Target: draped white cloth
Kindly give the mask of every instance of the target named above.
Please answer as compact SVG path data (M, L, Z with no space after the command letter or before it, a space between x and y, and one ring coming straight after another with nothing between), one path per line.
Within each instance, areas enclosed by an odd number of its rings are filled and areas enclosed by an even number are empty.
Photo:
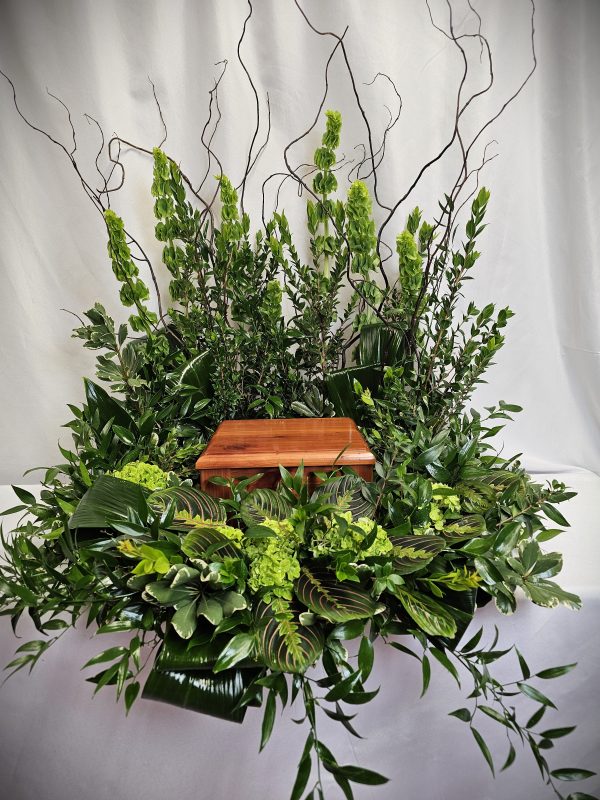
M467 290L480 305L491 301L514 308L506 343L476 400L480 407L503 398L526 408L503 434L506 453L523 452L525 464L536 470L600 469L600 271L599 266L600 106L598 99L600 4L595 0L539 0L535 20L538 69L522 93L480 140L495 157L480 178L493 191L476 279ZM230 61L219 91L222 120L212 145L234 183L241 178L255 124L255 101L235 51L248 6L240 0L125 0L4 0L0 8L0 68L14 80L22 113L71 149L73 141L64 109L46 93L46 87L71 109L82 170L89 181L102 180L93 170L100 134L84 112L98 120L105 131L150 149L164 137L148 76L153 80L169 132L164 147L198 183L208 166L200 140L211 88L225 58ZM21 483L24 469L61 460L55 442L69 443L66 403L82 400L81 375L93 375L93 356L68 336L75 320L63 308L79 313L99 300L120 320L117 288L106 253L104 227L63 152L23 123L13 107L11 87L0 78L0 303L1 483ZM95 647L82 631L60 646L32 682L17 677L0 692L1 774L7 777L10 798L157 798L165 796L283 798L300 746L296 726L282 725L269 754L255 761L258 719L241 729L166 707L141 702L127 723L105 695L92 703L76 668ZM367 86L379 71L393 77L404 104L399 122L390 133L378 187L382 201L390 206L411 185L421 166L449 141L462 63L457 47L432 27L425 4L403 0L331 0L326 4L311 0L302 4L317 28L343 33L364 108L371 118L376 149L397 98L384 77ZM365 712L367 741L352 745L360 762L395 776L393 788L359 790L358 797L544 798L533 767L519 766L493 786L470 741L443 713L462 703L441 674L438 693L417 704L414 666L392 654L381 654L377 677L384 686L377 708ZM262 181L272 172L283 170L282 149L312 124L322 95L324 66L335 41L311 33L292 0L258 0L241 49L262 103L261 144L266 130L266 92L271 106L271 136L246 189L246 208L259 225ZM597 485L589 475L579 530L565 537L574 564L565 587L584 590L590 606L578 615L527 608L502 626L509 638L528 638L542 666L582 656L582 670L564 690L565 701L584 722L574 765L599 748L589 719L598 608L591 533L598 512ZM494 55L494 88L465 113L466 131L476 131L518 87L531 67L530 4L524 0L476 2ZM126 184L113 201L158 267L161 254L152 237L151 159L123 148ZM344 117L341 152L358 159L367 133L353 100L350 82L339 51L331 62L326 108L340 108ZM390 245L415 204L431 219L458 171L457 147L429 171L386 229ZM302 245L303 203L289 184L280 198ZM479 64L479 44L472 38L463 41L475 64L465 92L485 86L485 54ZM289 153L294 165L309 161L319 140L320 125ZM455 29L473 34L478 24L465 1L455 0ZM446 2L430 2L435 21L447 26ZM10 655L9 627L2 622L2 661ZM349 741L341 737L347 761L354 762ZM266 198L267 214L274 204L274 182Z
M477 302L511 306L517 314L509 325L507 343L478 398L479 406L504 398L526 409L505 433L506 452L524 452L528 465L555 470L568 465L597 470L600 466L600 283L598 218L600 210L599 111L597 77L600 71L600 4L594 0L542 0L535 16L538 69L521 95L479 141L497 140L487 154L499 153L480 177L493 190L476 282L468 287ZM212 145L233 181L240 180L255 122L254 97L235 55L247 5L240 0L177 2L61 0L4 0L0 13L0 67L14 79L24 114L68 146L72 141L64 109L44 91L46 87L71 108L84 175L92 181L99 131L81 115L92 114L106 131L148 148L160 143L163 134L147 75L154 81L170 134L164 147L198 183L207 166L199 138L205 122L209 90L221 68L212 65L226 57L230 63L220 89L221 124ZM16 482L27 467L55 463L58 428L69 416L64 404L82 398L81 374L93 374L93 355L68 338L75 319L60 309L81 313L99 300L118 315L117 287L107 258L103 222L85 196L64 154L22 122L12 107L10 86L0 82L1 287L0 301L2 397L0 481ZM386 161L380 171L380 197L387 205L404 194L420 167L450 139L456 91L463 63L455 46L431 26L424 3L393 0L316 3L305 4L317 28L341 32L349 25L346 42L364 107L372 120L375 149L397 98L384 78L365 86L380 71L393 77L403 100L402 117L388 137ZM246 194L246 205L259 225L261 181L271 172L283 169L282 148L312 124L322 94L324 66L334 40L311 33L292 1L261 0L250 23L241 49L263 104L262 139L266 124L265 95L269 92L272 122L271 143L261 156ZM472 104L465 116L468 132L492 116L518 87L531 67L528 0L479 3L494 58L495 83L492 92ZM159 266L161 257L152 237L151 159L126 152L127 184L114 203ZM458 163L456 147L426 175L411 199L403 204L387 230L390 244L417 203L431 220L439 200L452 184ZM332 61L326 108L338 108L345 114L341 151L355 159L367 134L351 96L350 84L339 52ZM464 40L476 68L465 92L485 86L485 57L479 66L479 44ZM302 235L303 205L290 186L281 201ZM474 33L477 24L463 0L454 3L457 30ZM294 164L311 160L319 128L289 153ZM437 23L447 24L445 1L430 3Z

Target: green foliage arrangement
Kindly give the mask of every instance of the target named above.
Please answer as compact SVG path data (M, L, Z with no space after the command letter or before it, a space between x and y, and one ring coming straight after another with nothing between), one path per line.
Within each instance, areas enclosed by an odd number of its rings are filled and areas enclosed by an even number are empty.
M271 737L278 706L301 702L308 731L290 798L323 798L322 770L330 772L346 798L354 798L353 784L381 785L388 779L366 768L339 763L317 732L320 711L357 736L348 708L369 702L379 690L368 685L377 642L421 663L425 694L434 658L458 683L468 677L470 705L450 713L469 728L492 772L496 763L476 724L482 714L505 728L509 742L503 770L513 763L518 743L530 748L544 780L561 799L560 783L593 775L586 769L550 769L546 755L572 728L545 728L542 720L553 704L537 683L565 675L575 664L553 666L534 675L516 646L500 649L497 635L485 645L482 627L464 640L477 608L492 600L503 615L516 611L518 591L538 606L579 608L580 599L557 585L562 557L541 547L569 525L557 506L574 495L561 483L535 484L515 458L502 457L494 442L517 407L502 401L481 414L467 405L502 344L510 310L464 302L465 282L473 277L490 194L484 187L473 192L461 222L458 196L468 176L443 198L431 223L415 207L397 237L395 260L383 257L367 183L357 179L342 197L335 174L342 122L339 112L327 111L321 145L316 149L307 215L310 259L302 259L284 213L276 212L254 232L237 189L221 171L216 180L220 211L200 201L179 166L159 147L152 150L155 232L170 279L168 309L153 310L124 222L111 208L102 206L111 265L130 318L116 323L99 302L85 313L87 320L73 334L96 353L97 382L86 378L84 404L70 406L73 449L61 448L63 463L45 470L40 497L15 487L23 519L10 535L3 533L4 561L0 569L0 610L14 625L27 612L41 636L20 646L9 669L32 668L63 633L81 621L99 634L123 632L123 645L109 647L87 662L96 691L111 685L129 710L140 695L241 723L248 707L263 707L261 750ZM231 499L218 501L194 488L194 461L219 422L227 418L302 416L348 415L357 421L377 458L375 479L369 484L346 469L326 476L311 493L300 469L292 475L283 466L278 490L253 489L254 478L229 483ZM513 654L518 674L506 684L492 674L494 663ZM536 706L527 719L521 719L512 700L521 694Z

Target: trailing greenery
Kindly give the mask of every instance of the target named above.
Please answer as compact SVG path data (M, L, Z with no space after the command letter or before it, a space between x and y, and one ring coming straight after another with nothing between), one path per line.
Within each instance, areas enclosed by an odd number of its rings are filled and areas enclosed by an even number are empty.
M482 713L507 729L509 748L503 769L511 765L519 743L529 746L545 780L560 798L559 782L589 777L585 769L550 769L546 755L572 728L539 728L552 703L537 683L566 674L574 665L553 666L534 675L516 646L499 650L496 639L483 645L483 629L463 641L477 608L492 600L503 614L515 612L518 591L538 605L579 607L580 600L554 583L563 559L541 547L569 525L556 506L574 495L561 483L535 484L515 458L504 458L496 447L496 436L519 407L502 402L480 413L468 407L470 397L501 346L511 310L462 302L465 282L473 277L489 199L486 188L476 192L464 223L444 229L441 218L455 219L452 198L445 196L439 218L427 223L417 207L396 239L396 264L381 262L367 184L357 180L340 199L334 170L341 133L341 114L328 111L321 145L314 155L313 198L306 204L310 260L304 263L283 213L277 213L255 232L228 177L219 175L220 219L190 201L180 169L161 149L155 149L152 189L157 237L170 278L168 311L161 317L150 308L150 294L131 255L122 220L111 209L104 213L110 258L123 305L133 311L127 322L115 322L98 302L73 334L96 353L97 382L86 379L84 404L71 406L72 449L60 447L63 463L45 470L40 497L15 487L23 519L11 534L1 534L6 557L0 571L0 609L15 626L26 611L41 636L20 646L9 669L32 668L53 642L81 619L100 634L122 632L125 640L86 662L96 691L111 684L129 711L146 679L142 695L240 722L249 706L264 707L261 750L271 735L278 706L301 700L309 729L291 799L323 797L322 768L331 773L346 798L353 798L353 784L383 784L387 779L363 767L339 764L318 734L318 709L356 735L347 706L366 703L379 691L368 686L377 640L422 663L423 692L428 690L432 657L458 682L468 677L470 706L451 712L468 726L493 773L496 763L476 725ZM229 418L298 416L349 415L357 421L377 458L375 479L367 483L346 470L331 473L310 493L301 468L293 475L282 467L279 489L253 489L254 478L228 483L231 499L218 501L194 488L194 461L219 422ZM520 674L505 684L491 675L494 662L513 654ZM536 705L528 721L520 719L512 698L519 694ZM315 678L310 669L319 662L326 677Z

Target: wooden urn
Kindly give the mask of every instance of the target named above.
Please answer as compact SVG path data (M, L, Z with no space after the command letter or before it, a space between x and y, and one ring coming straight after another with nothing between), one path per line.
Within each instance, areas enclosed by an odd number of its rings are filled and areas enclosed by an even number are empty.
M342 466L349 467L366 480L372 480L375 460L353 419L335 417L262 420L234 420L221 422L196 464L199 473L201 489L214 497L229 497L228 487L211 483L210 479L216 476L242 479L262 472L262 476L252 487L275 488L280 479L279 465L293 472L302 462L309 484L315 485L315 472L330 472Z

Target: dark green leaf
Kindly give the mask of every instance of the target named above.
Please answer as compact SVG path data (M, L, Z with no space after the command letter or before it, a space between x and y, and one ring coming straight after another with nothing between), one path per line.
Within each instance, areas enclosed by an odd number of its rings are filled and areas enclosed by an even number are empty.
M569 527L570 525L566 519L559 510L549 503L543 503L542 508L547 517L555 523L563 527Z
M69 521L69 528L100 528L110 526L110 520L127 520L130 509L138 513L146 508L145 494L140 486L132 482L102 474L86 492Z
M503 771L509 768L513 763L516 757L516 752L513 745L512 746L512 742L509 747L509 752L505 762L501 769Z
M27 505L27 506L35 504L37 501L34 495L29 491L17 486L13 485L11 487L21 502Z
M450 716L453 716L464 722L470 722L472 718L472 713L466 708L461 708L449 713Z
M555 704L548 698L538 690L530 685L518 681L517 685L522 693L531 699L544 705L556 708Z
M495 775L495 772L492 757L488 747L485 741L479 732L475 728L471 727L471 731L493 775Z
M583 769L571 768L561 768L563 769L552 770L551 775L559 780L566 781L575 781L584 780L594 776L595 772Z
M355 766L340 766L335 768L335 772L342 775L348 780L355 783L359 783L369 785L382 785L388 782L389 779L376 772Z
M566 674L572 670L577 666L577 663L572 663L572 664L545 669L537 673L536 677L543 679L553 679L561 676Z
M416 592L409 592L403 588L397 590L397 595L405 610L412 619L418 624L421 629L430 635L452 638L456 633L457 629L456 622L448 610L443 606L427 596Z
M457 670L455 666L449 659L447 655L442 651L435 647L431 647L430 650L431 653L436 659L454 678L460 687L460 681L459 676Z
M221 652L213 669L215 674L224 670L229 669L250 656L254 649L255 644L255 640L254 636L248 633L239 633L232 638Z
M423 697L427 690L429 686L431 674L431 668L429 660L427 656L425 655L422 660L422 691L420 696Z
M358 658L358 666L361 672L363 681L367 680L372 670L374 659L374 651L373 644L367 636L363 636L359 649Z
M569 726L571 727L566 727L551 729L545 731L540 734L543 738L552 739L560 738L568 735L576 729L576 726Z
M272 690L268 692L264 713L261 731L261 736L260 751L262 751L266 745L271 735L273 728L275 719L276 707L276 693Z
M256 621L258 636L257 649L260 660L273 670L294 673L301 673L317 660L323 649L323 636L318 626L302 626L298 618L301 609L292 606L287 614L277 614L272 607L264 603L259 603L256 613Z

